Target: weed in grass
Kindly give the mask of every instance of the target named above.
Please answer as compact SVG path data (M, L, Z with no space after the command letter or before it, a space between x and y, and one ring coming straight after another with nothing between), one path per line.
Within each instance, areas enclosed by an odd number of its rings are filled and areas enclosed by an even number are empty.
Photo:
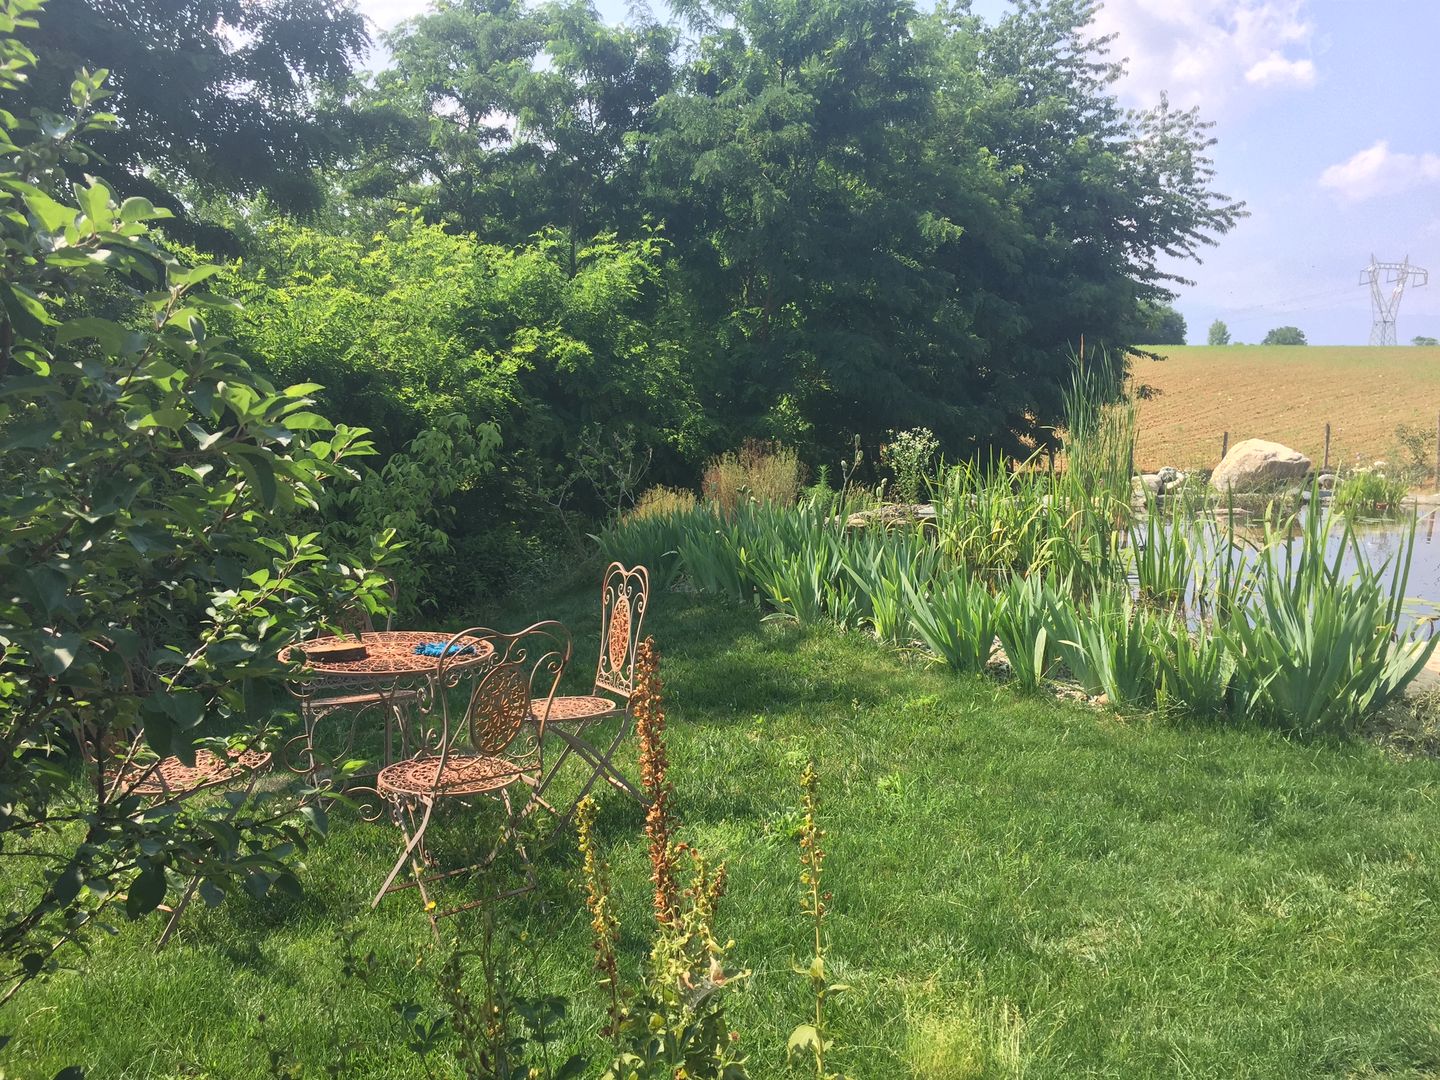
M588 794L577 806L576 817L578 844L582 859L582 874L585 886L587 908L591 915L592 947L595 954L595 965L607 994L607 1024L602 1033L613 1037L618 1029L621 1014L618 963L616 952L619 936L619 922L612 909L607 867L600 858L594 832L597 804Z
M585 825L581 841L594 951L609 988L610 1029L616 1051L603 1080L671 1080L678 1076L702 1080L743 1080L748 1074L737 1036L725 1023L725 993L734 981L749 974L728 970L725 963L733 943L721 943L714 930L719 902L726 890L725 864L713 867L699 851L676 840L664 737L665 723L658 654L652 637L645 640L636 654L636 690L632 700L641 741L642 780L650 803L646 818L656 930L646 977L633 998L626 1002L619 992L614 951L620 926L609 915L609 893L593 835L594 803L584 806ZM683 890L678 885L677 865L682 857L689 860L690 882Z
M827 1057L834 1044L825 1014L830 999L848 990L846 985L830 983L826 965L825 914L832 895L825 891L823 865L826 854L821 845L826 834L819 824L819 776L813 761L808 761L801 775L802 817L799 833L800 859L801 911L809 919L812 936L812 955L808 964L795 970L807 978L814 1001L814 1012L810 1022L795 1027L787 1042L787 1054L792 1060L808 1055L813 1061L816 1080L845 1080L842 1075L828 1071Z

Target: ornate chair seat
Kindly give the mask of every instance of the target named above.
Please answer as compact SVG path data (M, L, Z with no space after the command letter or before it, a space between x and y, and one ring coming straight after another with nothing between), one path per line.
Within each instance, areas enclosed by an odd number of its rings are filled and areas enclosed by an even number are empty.
M170 797L189 794L207 787L230 783L268 767L272 757L270 753L254 750L224 757L208 750L198 750L192 767L172 756L157 763L132 763L120 773L122 787L131 793L146 797ZM112 772L108 775L113 779L116 774Z
M446 757L442 765L438 757L409 760L385 767L379 774L377 787L382 795L394 798L461 797L497 791L511 784L526 771L508 759L486 755L456 753Z
M581 722L613 715L622 711L622 706L612 699L596 695L578 695L572 696L556 697L550 705L549 723ZM542 698L531 702L532 716L546 705Z

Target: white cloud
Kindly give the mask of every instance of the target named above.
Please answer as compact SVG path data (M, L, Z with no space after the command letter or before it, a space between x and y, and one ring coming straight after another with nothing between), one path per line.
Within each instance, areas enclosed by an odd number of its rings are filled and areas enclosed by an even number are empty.
M1421 185L1440 182L1440 155L1433 153L1410 154L1392 152L1387 141L1382 139L1343 162L1328 167L1320 174L1319 185L1334 191L1345 201L1357 202L1383 195L1395 194Z
M1161 91L1167 91L1173 103L1183 108L1198 105L1210 116L1220 111L1238 93L1254 88L1313 85L1316 77L1315 63L1303 54L1309 51L1315 28L1305 15L1309 0L1106 0L1095 19L1096 33L1120 35L1111 46L1112 55L1128 58L1126 78L1120 87L1122 97L1138 105L1155 104Z
M1316 76L1315 64L1309 59L1288 60L1278 52L1273 52L1244 72L1247 82L1263 86L1291 84L1307 87L1314 84Z

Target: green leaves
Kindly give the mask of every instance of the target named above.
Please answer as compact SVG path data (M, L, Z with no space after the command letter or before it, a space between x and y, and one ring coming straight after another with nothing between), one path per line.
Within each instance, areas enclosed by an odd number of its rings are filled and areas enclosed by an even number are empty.
M130 884L126 900L126 913L132 919L139 918L155 910L164 899L166 890L166 882L164 865L160 863L146 863Z

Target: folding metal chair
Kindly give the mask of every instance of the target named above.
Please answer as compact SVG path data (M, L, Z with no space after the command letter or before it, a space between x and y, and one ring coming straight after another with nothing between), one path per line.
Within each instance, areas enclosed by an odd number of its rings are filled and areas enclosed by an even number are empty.
M533 889L534 875L516 827L534 803L529 797L517 812L508 790L517 783L534 791L543 770L542 743L552 701L572 651L571 636L562 624L548 620L511 635L483 628L468 629L452 637L439 660L436 681L441 702L442 724L436 752L422 751L411 759L384 767L377 778L376 790L392 806L392 816L404 835L404 848L373 900L373 908L390 892L417 887L427 916L438 938L437 920L490 901ZM444 871L435 870L425 840L437 805L444 800L462 801L484 795L500 801L506 818L499 838L487 857L476 863ZM429 885L487 867L507 845L513 845L525 866L526 883L523 887L440 911L432 900ZM464 670L454 668L464 639L489 643L494 650L485 673L476 682L458 722L453 720L449 691L459 684ZM395 881L407 864L412 868L410 881Z
M271 764L272 754L261 750L247 749L224 756L206 749L196 750L193 765L186 765L176 756L158 757L146 751L142 733L137 732L117 744L96 739L87 732L77 732L79 744L97 772L97 782L104 786L104 797L108 802L134 796L146 801L150 810L197 795L209 789L245 782L244 798L248 799L260 776ZM189 881L177 904L169 910L170 916L156 944L156 951L163 949L174 933L199 884L197 876Z
M555 697L549 710L547 731L563 748L544 774L534 796L540 804L555 812L543 799L544 791L557 776L562 765L572 754L582 760L591 772L564 813L557 813L560 827L570 820L578 804L601 778L643 806L648 801L637 785L621 773L614 763L614 755L633 728L630 703L635 681L635 659L648 602L649 574L644 566L628 568L616 561L607 566L602 582L601 641L592 694ZM590 729L613 717L620 721L609 741L597 744L585 738Z

